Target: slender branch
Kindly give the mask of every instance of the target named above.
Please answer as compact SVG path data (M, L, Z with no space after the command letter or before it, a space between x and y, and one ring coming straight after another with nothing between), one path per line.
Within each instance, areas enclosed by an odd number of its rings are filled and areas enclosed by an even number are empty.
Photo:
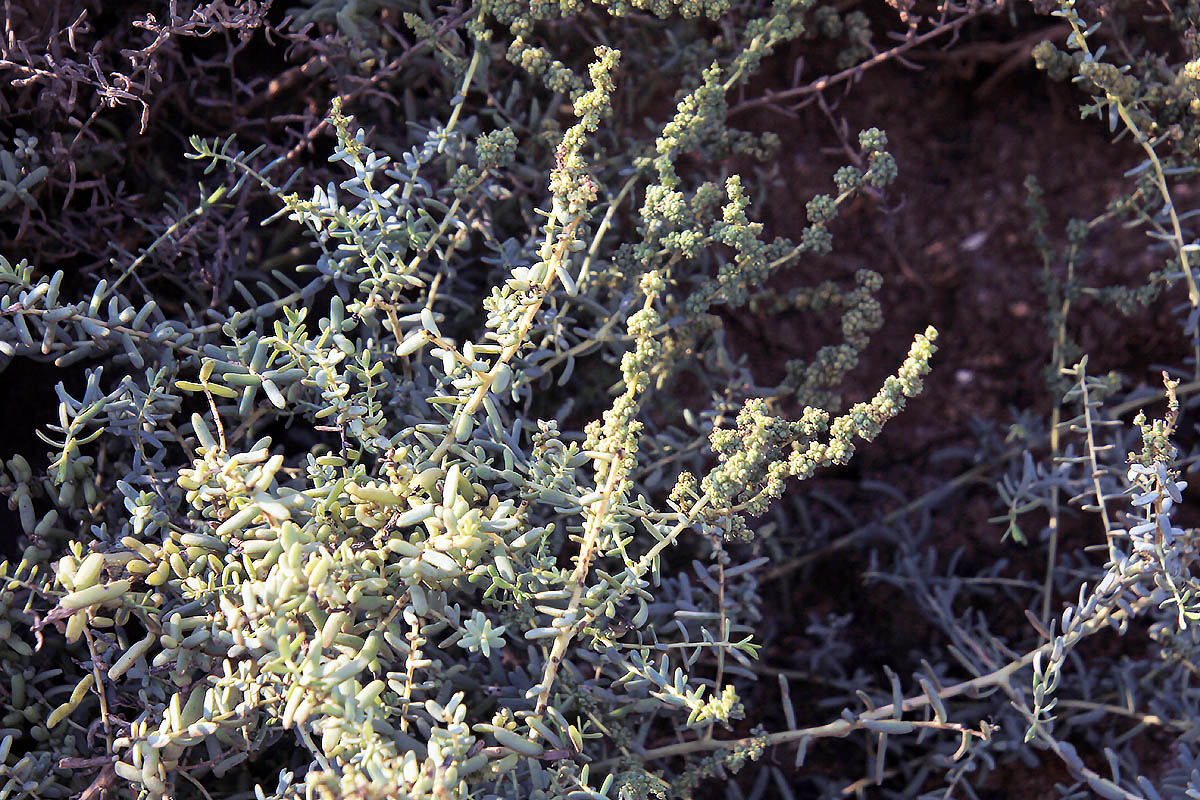
M728 117L760 106L798 99L821 92L835 85L851 79L855 79L866 71L901 55L915 47L946 34L955 32L968 22L984 13L995 9L992 5L980 4L953 21L940 24L930 31L914 37L859 64L832 75L826 75L804 86L781 91L767 90L762 96L741 102L731 108Z
M924 693L903 699L898 707L892 703L862 712L851 719L843 718L818 726L779 732L762 736L733 739L701 739L645 750L638 755L642 761L657 760L699 752L742 748L759 745L768 747L813 738L843 737L857 730L869 728L867 721L896 719L901 714L926 708L932 705L930 698ZM937 690L937 697L942 700L966 694L975 694L994 687L1009 688L1015 674L1031 664L1039 654L1045 655L1053 651L1054 640L1028 652L1019 658L987 674ZM1080 636L1091 635L1106 626L1110 617L1116 619L1126 617L1130 613L1120 609L1114 611L1106 608L1085 624ZM958 724L913 720L916 727L929 727L983 735ZM1151 598L1141 598L1130 608L1135 615L1149 604ZM600 762L597 767L609 766L611 762Z

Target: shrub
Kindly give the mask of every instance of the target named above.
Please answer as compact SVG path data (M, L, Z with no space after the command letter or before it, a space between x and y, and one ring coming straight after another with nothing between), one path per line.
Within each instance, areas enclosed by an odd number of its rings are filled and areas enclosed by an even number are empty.
M1089 295L1128 311L1185 283L1184 336L1199 340L1188 215L1172 199L1173 184L1195 171L1193 68L1129 49L1111 64L1071 4L1057 12L1071 29L1068 50L1036 46L1037 65L1089 93L1085 114L1105 114L1140 145L1147 159L1102 217L1070 225L1066 252L1055 250L1036 181L1030 181L1032 236L1043 257L1053 410L1047 436L997 456L1009 534L1024 541L1025 514L1047 514L1047 566L1024 639L993 635L970 582L943 576L899 513L893 565L873 577L902 586L951 644L916 674L907 697L899 675L847 677L839 617L810 627L838 717L819 726L798 723L786 673L778 672L782 730L745 704L764 642L763 532L781 497L826 468L844 465L921 391L938 334L928 327L880 387L844 387L882 323L881 275L869 269L776 293L772 280L832 252L834 220L855 197L879 197L899 171L883 130L863 129L825 193L807 199L799 241L765 235L751 199L769 192L779 137L732 128L730 98L782 46L831 47L842 73L761 97L779 103L811 95L995 9L982 3L926 19L899 3L908 43L879 55L866 14L807 3L478 3L467 7L314 1L280 21L255 4L198 6L189 17L135 18L155 42L122 52L134 69L119 93L71 60L53 31L43 54L24 45L0 62L49 94L27 113L46 128L10 138L0 203L25 208L16 236L51 264L0 259L0 362L49 361L59 372L57 419L41 436L50 454L12 453L0 481L22 531L21 554L3 566L0 655L9 676L0 721L0 796L412 797L633 798L698 795L773 748L794 747L797 776L812 742L858 733L872 759L865 779L901 794L975 789L997 761L1049 750L1081 786L1111 798L1195 791L1186 736L1197 716L1188 682L1196 611L1192 532L1171 521L1182 500L1179 382L1164 373L1169 412L1130 431L1114 423L1118 377L1096 378L1070 333L1074 301ZM227 41L231 74L248 42L284 36L299 62L271 82L232 82L258 108L299 84L330 112L290 142L244 141L277 123L266 117L232 136L191 135L164 223L115 190L96 193L119 220L89 219L71 204L81 155L61 138L77 111L53 97L91 87L100 103L137 102L140 126L182 146L153 101L191 51L179 40L218 35ZM766 388L725 341L724 321L765 311L833 314L842 334ZM1134 286L1085 287L1080 276L1088 239L1110 219L1145 227L1164 249L1162 268ZM1152 714L1183 733L1158 787L1139 771L1134 748L1115 741L1100 769L1067 738L1096 743L1102 717ZM1159 649L1106 675L1064 669L1088 636L1147 617ZM56 206L89 248L106 228L150 230L137 255L56 254L50 228ZM1056 535L1069 497L1100 518L1107 562L1058 555ZM795 777L769 766L748 791L792 794ZM1148 712L1098 699L1136 686ZM208 88L202 63L179 69L177 84ZM336 143L324 165L307 155L326 131ZM1194 23L1179 9L1169 22L1194 47ZM1078 602L1051 614L1055 589L1069 584ZM949 496L944 489L908 504L911 512ZM96 134L118 162L132 152Z

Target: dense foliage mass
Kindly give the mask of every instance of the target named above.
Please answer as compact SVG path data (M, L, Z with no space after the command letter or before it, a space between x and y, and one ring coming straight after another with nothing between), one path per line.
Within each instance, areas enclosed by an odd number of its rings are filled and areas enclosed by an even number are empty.
M1182 337L1200 354L1196 245L1176 189L1195 175L1200 134L1200 10L1180 3L1153 24L1164 50L1138 45L1114 8L1054 8L1066 41L1038 43L1029 56L1145 156L1102 215L1069 224L1061 252L1032 177L1028 205L1046 296L1048 420L1027 416L1002 445L982 435L976 461L993 470L1010 538L1047 553L1033 592L1000 573L964 578L921 552L916 513L951 496L943 486L886 517L894 546L872 557L873 580L902 586L944 638L913 676L868 674L845 662L838 615L811 625L807 676L761 664L779 629L763 574L787 575L823 544L799 535L795 499L821 470L845 465L922 391L938 332L923 327L880 386L845 385L883 324L878 272L824 276L835 218L853 201L882 197L901 169L879 127L844 138L846 162L806 204L794 238L767 235L754 211L779 189L768 165L788 149L775 133L738 129L731 104L795 104L1008 7L1001 3L894 4L887 18L809 0L680 2L312 2L287 10L249 1L147 9L13 10L0 62L6 76L0 193L7 252L0 254L0 370L47 363L58 412L28 444L5 444L0 486L20 535L0 592L0 798L593 798L831 796L876 785L883 796L976 796L993 771L1050 758L1074 781L1062 794L1152 798L1200 793L1190 746L1197 722L1195 530L1186 527L1180 419L1200 381L1200 358L1160 367L1168 404L1160 420L1117 418L1151 399L1125 397L1120 375L1094 376L1072 330L1081 297L1124 313L1171 296ZM725 335L730 319L759 324L781 313L832 319L837 336L766 386ZM1160 268L1126 285L1091 286L1086 254L1114 224L1145 229ZM836 73L769 91L751 82L765 62L831 49ZM1113 656L1079 654L1082 641L1107 629L1145 631L1153 645ZM1100 547L1060 553L1059 521L1079 507ZM1137 735L1147 726L1171 735L1171 757L1143 769ZM868 766L838 758L805 767L827 740L849 736ZM1017 602L1029 620L995 633L988 610ZM790 698L796 679L821 686L822 702L799 710ZM779 710L747 705L768 679ZM879 48L899 14L900 43ZM865 524L882 518L882 508L856 508Z

